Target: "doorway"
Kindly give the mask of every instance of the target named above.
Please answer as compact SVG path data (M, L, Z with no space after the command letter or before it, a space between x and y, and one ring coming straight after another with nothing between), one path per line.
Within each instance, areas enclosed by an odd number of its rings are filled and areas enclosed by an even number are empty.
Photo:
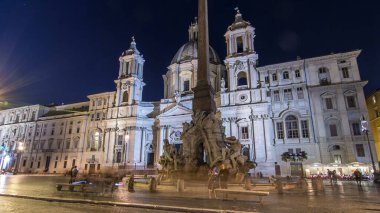
M89 169L89 174L95 174L95 164L90 164Z
M291 176L298 176L302 177L303 175L303 167L302 163L294 162L292 163L290 163L291 169Z
M154 153L148 153L147 156L147 167L149 168L153 168L154 166Z

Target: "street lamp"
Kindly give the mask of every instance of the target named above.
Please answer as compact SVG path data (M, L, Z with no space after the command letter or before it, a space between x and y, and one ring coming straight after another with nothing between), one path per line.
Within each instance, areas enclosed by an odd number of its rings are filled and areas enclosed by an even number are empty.
M370 153L372 164L373 169L373 173L376 174L376 169L374 160L372 152L372 150L368 134L369 130L368 129L368 123L365 118L364 115L363 115L361 119L361 126L362 132L366 134L368 145Z

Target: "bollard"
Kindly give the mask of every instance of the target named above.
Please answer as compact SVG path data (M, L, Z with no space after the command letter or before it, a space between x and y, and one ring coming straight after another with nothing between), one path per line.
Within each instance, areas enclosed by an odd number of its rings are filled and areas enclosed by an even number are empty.
M157 190L157 181L155 177L151 177L149 183L149 191L152 192L156 192Z
M184 180L182 179L178 179L177 182L177 192L183 192L185 187L184 186Z

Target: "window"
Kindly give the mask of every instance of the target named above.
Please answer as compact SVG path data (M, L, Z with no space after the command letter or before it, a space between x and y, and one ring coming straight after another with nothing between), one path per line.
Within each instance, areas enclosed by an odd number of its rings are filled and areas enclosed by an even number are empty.
M338 164L341 164L342 163L342 159L341 155L334 155L334 162Z
M290 72L287 71L283 72L283 79L289 79L289 73Z
M298 87L297 90L297 95L298 99L304 99L304 95L303 88L302 87Z
M70 147L71 143L70 145L71 142L69 138L67 141L66 139L66 147L64 148L69 149L70 149Z
M296 78L300 78L301 77L300 70L295 70L295 76Z
M293 100L292 91L292 89L284 89L284 101Z
M48 149L52 149L53 144L54 140L55 139L49 139L48 144Z
M265 84L269 84L270 83L269 76L265 76Z
M184 84L183 87L184 85L183 91L190 91L190 81L189 80L185 80L184 83Z
M360 157L365 157L365 153L363 144L356 144L355 147L356 145L357 156Z
M288 153L290 154L294 154L294 149L288 149Z
M244 51L243 46L243 38L241 35L239 38L238 36L236 40L237 46L237 53L242 53Z
M323 85L330 84L330 79L328 69L325 67L321 67L323 68L319 68L319 76L320 84Z
M274 92L273 90L273 100L277 102L281 101L280 100L280 97L279 90L275 90Z
M116 159L116 163L121 163L122 155L122 153L119 149L117 152Z
M51 131L51 135L54 135L55 134L55 130L53 128Z
M124 137L123 135L118 135L118 138L117 145L123 145L123 141Z
M60 140L57 140L57 148L60 149L61 147L62 140L58 139Z
M305 138L309 138L309 128L308 121L306 120L302 120L301 123L302 137Z
M296 154L302 153L301 152L301 148L296 148Z
M277 132L277 138L280 139L284 139L284 133L283 122L278 122L277 124L276 122Z
M22 166L25 167L26 165L27 160L25 159L24 158Z
M326 109L333 109L333 107L332 98L325 98L325 101Z
M347 103L348 108L356 108L356 106L355 97L353 96L348 96L346 97Z
M241 130L241 139L249 139L248 128L249 127L242 127Z
M129 96L128 91L125 91L123 94L123 98L122 99L124 103L128 102Z
M100 146L101 138L101 134L99 130L96 130L93 134L92 139L91 150L94 151L98 150Z
M273 74L272 75L272 81L277 81L277 74L275 73Z
M330 135L331 137L335 137L338 136L337 128L336 124L330 124L329 127L330 131Z
M298 121L296 117L292 115L286 117L285 122L286 120L286 124L287 138L291 139L295 138L299 138Z
M352 127L353 135L354 135L356 136L361 135L361 127L359 123L355 122L356 123L352 123Z
M238 79L238 86L246 86L247 84L247 80L246 73L244 72L240 72L237 77Z
M349 72L348 67L344 67L343 66L342 71L343 78L349 78Z
M76 133L80 133L80 128L77 128Z
M64 161L63 169L64 168L68 167L67 166L67 161Z

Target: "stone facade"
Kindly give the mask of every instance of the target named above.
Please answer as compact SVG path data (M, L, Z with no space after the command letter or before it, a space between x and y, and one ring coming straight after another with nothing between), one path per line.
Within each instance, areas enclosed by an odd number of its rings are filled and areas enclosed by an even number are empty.
M341 173L350 174L353 169L359 167L364 171L368 170L370 161L366 139L360 130L360 116L368 116L363 89L367 82L361 80L357 62L360 51L355 51L293 61L260 67L257 62L260 55L255 51L255 29L238 11L234 21L227 29L225 34L226 44L226 57L223 63L214 49L210 48L210 81L215 93L215 100L226 136L236 136L243 145L241 153L259 166L250 173L261 172L265 175L299 175L303 170L308 175L324 172L329 168ZM198 26L196 22L189 27L189 42L182 46L176 54L163 77L164 83L164 98L156 102L143 102L142 95L145 84L143 80L143 68L145 60L138 50L134 38L129 49L119 57L120 66L115 91L90 95L87 102L59 106L47 107L39 105L22 107L0 111L0 120L1 168L7 169L13 168L20 172L66 173L73 165L77 165L81 173L96 173L112 169L143 169L160 167L158 163L163 151L165 138L180 151L182 144L181 138L183 123L191 121L193 93L192 89L196 86L198 63L197 52ZM309 158L303 162L283 162L281 156L283 152L298 153L305 150Z
M368 96L366 100L368 109L370 125L371 125L371 131L373 135L375 143L375 150L373 150L373 154L377 156L377 159L379 159L380 153L380 89L375 90L370 96ZM379 161L376 168L378 172L380 166L380 162Z

